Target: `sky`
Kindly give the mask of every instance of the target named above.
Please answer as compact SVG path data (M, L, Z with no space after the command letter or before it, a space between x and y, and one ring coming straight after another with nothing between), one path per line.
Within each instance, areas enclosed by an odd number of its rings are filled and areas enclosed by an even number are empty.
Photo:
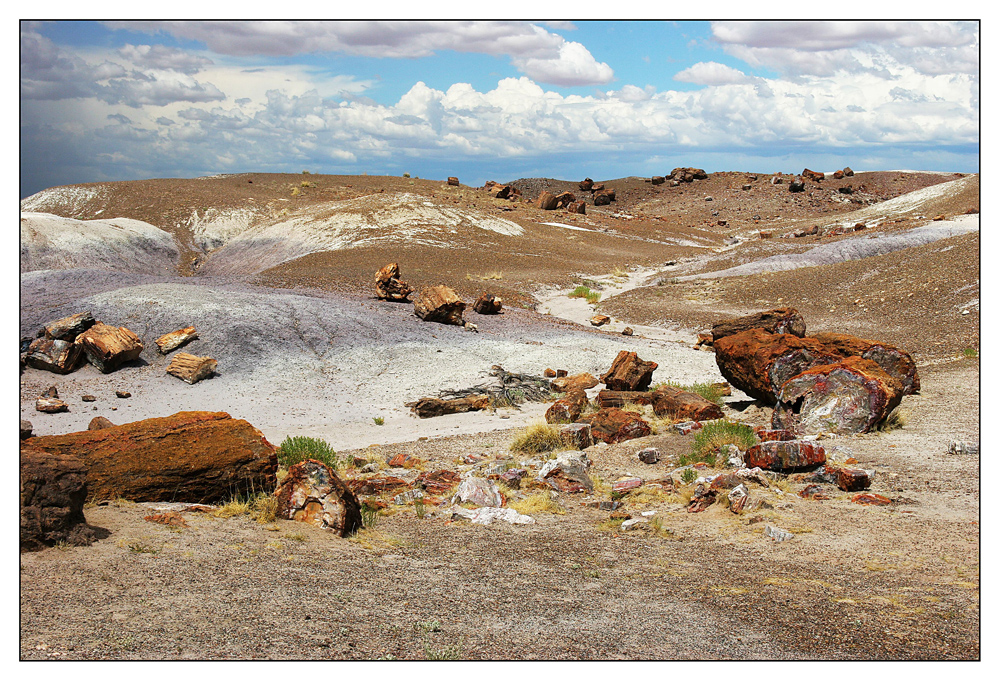
M535 176L568 180L664 175L679 166L755 172L901 169L979 172L980 25L976 22L880 21L556 21L257 22L251 21L21 21L20 26L20 197L52 186L103 181L257 172L403 175L433 179L457 176L468 186Z

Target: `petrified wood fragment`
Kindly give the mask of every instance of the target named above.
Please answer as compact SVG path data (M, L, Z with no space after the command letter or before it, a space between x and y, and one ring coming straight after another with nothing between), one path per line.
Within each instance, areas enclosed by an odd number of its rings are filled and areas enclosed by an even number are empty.
M334 532L342 537L361 529L362 521L359 504L354 494L327 465L319 461L310 459L291 466L275 493L278 504L277 517L308 523Z
M56 340L65 340L71 342L75 340L77 336L85 331L95 324L96 321L91 312L87 311L73 315L51 322L45 326L44 332L46 338Z
M601 314L597 314L589 320L592 326L599 327L607 324L611 321L610 317Z
M365 479L346 480L345 483L355 494L372 495L379 495L396 489L409 488L409 483L401 478L390 476L378 476Z
M447 400L438 398L422 398L413 403L406 404L420 418L427 418L450 414L481 410L489 408L489 397L485 395L474 395L471 396Z
M849 357L834 363L815 366L787 380L780 388L777 405L772 416L772 427L788 429L798 434L836 433L841 434L868 432L885 420L902 399L903 386L873 361L857 357Z
M164 335L157 339L155 342L161 354L165 355L191 341L199 337L194 326L189 326Z
M98 322L76 338L75 343L80 344L89 362L95 366L103 373L111 372L123 364L138 358L143 349L143 345L137 335L125 327L115 327Z
M611 390L636 391L645 391L651 383L652 374L658 366L656 362L640 360L636 352L623 351L619 352L608 371L601 377L601 381Z
M71 341L58 339L54 340L45 338L38 338L31 342L25 363L35 368L61 374L67 374L77 369L80 365L83 354L80 346Z
M69 408L68 404L58 398L42 396L37 398L35 407L37 411L44 413L53 413L68 412Z
M752 328L758 328L773 334L788 333L800 337L804 337L806 333L806 326L804 320L797 310L789 307L760 312L734 319L715 323L712 328L712 342L724 337L733 335Z
M559 433L561 441L568 447L573 449L582 450L590 447L593 443L590 425L585 423L572 423L562 427Z
M502 309L502 301L501 297L490 294L482 293L473 306L473 310L479 314L488 315L492 315L499 314Z
M536 205L539 209L546 210L553 210L557 207L558 201L557 196L547 191L542 191L537 200Z
M645 436L651 433L650 425L638 414L621 410L616 408L606 408L588 416L580 417L579 422L590 423L593 439L602 441L612 444L626 440Z
M857 356L874 361L887 373L897 379L903 387L904 394L914 394L920 391L920 379L916 365L910 354L901 349L886 343L858 338L847 334L831 333L821 333L813 336L842 357Z
M570 392L576 390L585 390L597 386L599 382L598 379L591 374L584 372L570 376L562 376L556 379L551 382L552 389L557 392Z
M453 471L443 469L432 472L425 472L420 474L416 479L415 484L424 488L425 491L433 495L439 495L448 491L457 485L461 480L461 476L457 473Z
M583 389L576 389L566 393L565 396L555 401L546 412L545 417L547 423L571 423L577 420L588 403L587 395Z
M375 280L376 297L383 300L402 302L408 302L407 297L415 290L405 282L400 279L400 271L398 263L390 263L383 267L376 273Z
M840 356L815 339L798 337L788 333L772 334L760 329L755 328L718 339L714 343L717 363L722 374L732 385L752 397L770 405L776 404L777 393L785 381L809 368L838 361Z
M723 418L723 412L717 404L708 400L700 395L671 386L661 386L658 390L654 391L652 403L654 412L658 416L669 416L669 418L696 421L703 421Z
M50 452L22 448L20 459L20 551L35 551L62 542L77 546L90 544L96 537L95 530L86 524L83 508L87 495L87 470L84 461L76 455L66 452Z
M803 467L820 465L826 462L825 449L815 442L800 440L774 441L764 442L749 448L743 457L748 468L758 467L765 470L780 471L795 470Z
M245 421L233 419L225 412L180 412L169 417L153 418L99 430L31 438L21 443L21 453L40 451L54 454L75 453L83 459L87 467L88 500L124 498L134 501L172 501L211 503L228 499L237 494L249 494L273 489L276 483L277 459L275 449L259 431Z
M599 392L596 399L598 406L602 408L606 408L610 407L621 408L630 403L641 405L649 405L653 404L655 393L650 391L625 391L604 389Z
M416 315L425 321L464 326L463 313L466 305L450 287L439 285L422 290L418 298L414 303L414 311Z
M33 426L30 421L20 419L20 440L24 440L30 438L32 435L33 430Z
M217 367L217 361L209 357L201 357L181 352L175 355L167 368L166 372L183 380L189 384L193 384L213 374Z

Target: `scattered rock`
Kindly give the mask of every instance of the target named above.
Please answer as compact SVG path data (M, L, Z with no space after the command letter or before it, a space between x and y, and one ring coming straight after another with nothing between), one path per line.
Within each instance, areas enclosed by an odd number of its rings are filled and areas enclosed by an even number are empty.
M658 416L668 416L675 419L681 419L689 421L702 421L723 418L723 412L718 405L695 393L687 391L668 385L663 385L655 391L652 403L654 412Z
M650 385L653 373L658 366L656 362L642 360L638 358L637 353L623 350L618 353L610 368L600 379L610 390L627 391L645 391Z
M639 460L646 464L655 464L659 462L660 458L660 453L658 449L650 447L640 450L637 454Z
M90 395L83 395L81 399L82 399L83 402L94 402L97 400L96 396Z
M491 481L485 478L475 477L468 477L461 481L455 494L451 500L452 505L464 502L470 502L480 506L499 507L503 505L503 499L497 486Z
M439 495L448 491L457 485L461 481L461 477L458 473L448 470L438 470L430 473L421 473L416 479L415 484L419 486L432 495Z
M462 326L466 323L462 317L466 304L457 295L454 290L446 286L440 285L422 290L418 299L414 303L414 310L416 315L425 321Z
M630 327L626 327L620 332L624 336L631 336L634 334L634 330Z
M536 202L536 207L543 210L552 210L556 209L558 201L557 196L547 191L542 191Z
M512 468L505 471L499 475L499 480L503 482L509 489L519 489L521 481L527 473L527 469L521 468Z
M848 468L840 468L837 472L837 486L842 490L848 492L855 492L867 489L871 483L869 472L862 469Z
M168 511L166 512L144 516L144 521L153 523L166 525L172 527L177 527L186 528L188 525L181 514L175 511Z
M399 468L411 469L418 466L423 462L419 458L406 453L401 452L390 458L387 463L390 467Z
M802 171L801 176L805 178L817 182L822 182L825 178L825 174L813 171L812 171L807 168Z
M828 500L829 497L818 484L810 484L798 493L799 497L817 500Z
M860 493L851 498L851 502L863 505L871 505L882 506L891 504L892 500L879 494L869 493Z
M453 506L450 510L452 514L452 519L463 518L471 520L473 524L490 525L493 521L498 520L512 524L534 524L535 520L529 516L523 515L509 508L482 507L472 510L466 509L460 506Z
M537 478L546 482L554 489L560 492L568 493L593 492L593 482L587 473L589 462L586 454L582 452L564 452L557 455L555 459L547 461L539 471Z
M400 271L398 263L390 263L381 268L375 275L375 282L376 298L383 300L401 302L408 302L408 296L415 290L405 282L400 279Z
M73 315L51 322L44 327L45 338L56 340L62 340L72 342L82 333L94 325L96 321L91 312L87 311Z
M397 489L409 487L409 483L401 478L390 476L379 476L365 479L357 479L344 481L347 486L357 495L380 495Z
M582 450L594 445L591 433L591 425L584 423L571 423L562 427L559 432L561 441L568 447L573 449Z
M797 177L793 180L789 182L789 192L796 193L800 193L805 191L805 184L801 177Z
M485 395L473 395L471 396L452 399L429 398L422 398L413 403L408 403L404 406L410 406L412 412L420 418L430 418L448 414L463 413L487 409L489 405L489 397Z
M30 343L25 361L27 365L37 369L53 372L59 374L69 374L80 366L83 355L82 347L71 341L59 339L38 338Z
M37 411L44 413L60 413L69 411L69 405L56 397L41 397L37 398L35 407Z
M712 489L708 489L700 483L696 488L694 493L691 498L685 510L689 513L694 513L701 512L705 510L715 503L717 494L717 490Z
M30 421L20 419L20 440L24 440L32 437L33 427Z
M803 318L795 308L787 307L761 312L730 320L715 323L712 328L712 336L713 342L725 337L740 333L750 329L761 329L772 334L781 334L788 333L800 337L804 337L806 333L806 326Z
M775 471L787 471L825 463L826 459L825 449L814 442L799 440L777 441L763 442L748 449L745 453L744 458L748 466Z
M291 466L275 492L278 507L277 516L284 519L307 523L324 529L328 529L342 537L349 535L362 527L360 506L354 494L327 465L319 461L310 459Z
M426 496L423 491L419 489L409 489L393 497L392 501L396 505L406 505L418 499L422 499Z
M651 184L655 185L659 185L664 184L665 180L665 178L661 176L652 176L651 179Z
M106 417L98 416L91 420L88 426L88 431L100 430L114 427L114 424L108 419Z
M194 384L213 374L217 367L217 361L210 357L201 357L179 351L173 358L166 370L168 374L175 376L190 384Z
M53 452L22 448L20 458L20 551L36 551L60 542L76 546L89 545L96 537L96 531L86 523L83 511L84 504L87 498L87 468L83 459L69 452Z
M612 483L612 493L621 493L636 489L642 486L644 481L641 478L633 476L628 476L619 479Z
M80 344L89 362L95 366L103 373L108 373L116 369L125 363L137 359L143 350L143 346L139 338L131 331L124 327L112 327L101 322L97 322L76 338L75 343Z
M637 529L639 525L648 523L648 518L642 517L640 518L630 519L623 521L620 527L622 531L627 531Z
M457 177L456 177L451 176L447 178L447 184L450 186L459 186L459 181Z
M764 536L772 539L777 542L784 542L792 539L794 535L787 531L772 525L765 525Z
M581 191L587 191L587 192L591 191L594 186L594 181L589 177L584 180L580 182L578 186Z
M615 408L604 408L593 414L581 418L580 422L590 423L593 438L609 444L614 444L626 440L646 436L652 433L648 423L640 416L633 412L628 412Z
M598 314L595 315L589 320L592 326L599 327L608 324L611 320L609 316Z
M610 196L606 193L602 191L602 192L594 194L594 206L604 206L609 205L611 201Z
M117 398L122 399L126 399L131 397L131 393L127 391L118 390L117 389L115 393Z
M552 389L557 392L571 392L577 390L586 390L598 386L599 380L591 374L583 372L572 376L564 376L556 379L551 382Z
M744 510L749 500L749 491L745 484L742 483L731 489L728 495L729 505L730 511L735 514L741 514Z
M783 429L771 429L755 428L754 430L755 434L761 442L778 441L787 441L796 439L796 436L791 431Z
M484 315L491 315L500 314L502 310L502 301L501 297L490 294L482 293L473 305L473 309L476 313Z
M583 389L575 389L566 393L565 396L555 401L548 409L545 414L546 423L571 423L577 420L588 403L587 396Z
M702 428L703 424L698 421L685 421L687 422L676 423L671 426L675 431L682 435L687 435Z
M949 443L948 450L948 454L955 455L965 455L978 456L979 452L979 442L974 443L962 441L953 441Z
M164 355L199 337L194 326L189 326L164 335L154 341L157 346L160 353Z

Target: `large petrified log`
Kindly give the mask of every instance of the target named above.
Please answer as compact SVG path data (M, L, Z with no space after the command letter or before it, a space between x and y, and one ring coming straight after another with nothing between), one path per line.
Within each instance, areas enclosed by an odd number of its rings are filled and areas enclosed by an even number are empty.
M217 367L217 361L210 357L200 357L188 353L180 352L175 355L167 368L166 372L183 380L189 384L193 384L209 376L215 372Z
M85 463L80 457L68 452L52 452L30 449L22 449L20 460L20 551L36 551L63 541L71 545L89 545L96 537L95 530L86 524L83 508L87 495L87 471Z
M772 427L786 429L798 434L838 433L843 434L868 432L885 420L902 399L903 386L873 361L857 357L847 357L838 362L812 367L787 380L780 388L777 405L772 416Z
M30 344L26 360L27 364L35 368L61 374L68 374L75 370L79 367L83 355L81 346L71 341L59 339L37 338Z
M165 355L172 351L193 340L199 338L194 326L189 326L164 335L154 341L157 346L160 353Z
M602 375L600 380L611 390L639 391L645 391L650 385L653 373L658 366L656 362L642 360L638 358L637 353L623 350L619 352L608 371Z
M648 423L638 414L614 408L606 408L587 416L582 417L577 421L590 424L592 437L595 440L600 440L612 444L626 440L645 436L651 434L651 429Z
M695 393L670 386L662 386L653 392L652 402L654 413L658 416L668 416L674 419L689 421L703 421L723 418L723 412L717 404Z
M502 307L502 298L491 294L482 293L473 305L473 310L479 314L488 315L500 314Z
M143 345L137 335L125 327L114 327L98 321L89 329L77 337L75 342L81 345L88 361L104 373L109 373L123 364L138 358L143 349Z
M41 451L56 454L75 453L83 459L87 467L88 500L123 498L134 501L171 501L211 503L228 499L235 495L271 490L275 488L277 465L276 449L249 422L233 419L225 412L180 412L169 417L153 418L99 430L30 438L21 443L21 453Z
M319 461L309 459L292 465L276 491L278 517L307 523L332 531L342 537L352 533L361 528L362 524L360 505L354 494L327 465Z
M547 191L542 191L536 202L536 207L543 210L552 210L556 209L558 201L557 196Z
M773 441L763 442L748 448L744 455L746 466L751 468L756 467L767 470L778 471L786 471L819 465L825 463L826 459L824 448L815 442L799 440Z
M451 288L443 285L439 285L422 290L418 298L414 303L414 311L417 316L426 321L464 326L463 314L466 304Z
M819 333L814 338L844 357L857 356L874 361L889 375L894 377L903 385L904 394L914 394L920 392L920 380L916 365L910 354L890 344L858 338L847 334L831 333Z
M713 342L721 338L733 335L752 328L759 328L773 334L789 333L799 337L804 337L806 333L806 326L803 318L795 308L788 307L775 309L715 323L712 328L712 336Z
M654 400L655 392L651 391L624 391L604 389L598 393L596 399L597 403L600 408L621 408L630 403L640 405L652 405Z
M576 389L566 393L565 396L555 401L546 412L545 417L547 423L571 423L577 420L588 403L587 395L583 389Z
M771 406L777 402L777 393L785 381L811 367L837 362L842 357L815 339L798 337L789 333L772 334L761 329L753 328L733 335L724 337L714 342L717 364L722 374L729 383L746 394Z
M400 279L400 271L398 263L389 263L378 271L375 276L375 283L376 295L379 299L400 302L408 302L407 298L415 290L409 285Z
M471 396L452 399L429 398L421 398L415 402L404 405L410 407L412 412L420 418L427 418L450 414L481 410L489 408L489 395L473 395Z
M86 311L51 322L45 326L45 337L49 339L56 340L74 341L78 335L84 332L97 322L90 311Z

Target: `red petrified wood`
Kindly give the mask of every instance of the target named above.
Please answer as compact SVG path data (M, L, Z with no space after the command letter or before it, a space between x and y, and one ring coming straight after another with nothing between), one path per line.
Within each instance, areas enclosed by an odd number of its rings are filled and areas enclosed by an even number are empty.
M292 465L275 493L278 504L277 517L307 523L333 531L342 537L352 533L361 527L362 522L359 504L356 497L326 464L311 459Z
M601 382L605 383L608 389L624 391L644 391L649 387L653 373L658 366L656 362L640 360L636 352L622 351L618 353L610 368L601 378Z
M748 468L759 467L766 470L779 471L791 470L808 466L814 466L825 463L826 459L824 448L814 442L798 440L778 441L763 442L747 449L744 459Z

